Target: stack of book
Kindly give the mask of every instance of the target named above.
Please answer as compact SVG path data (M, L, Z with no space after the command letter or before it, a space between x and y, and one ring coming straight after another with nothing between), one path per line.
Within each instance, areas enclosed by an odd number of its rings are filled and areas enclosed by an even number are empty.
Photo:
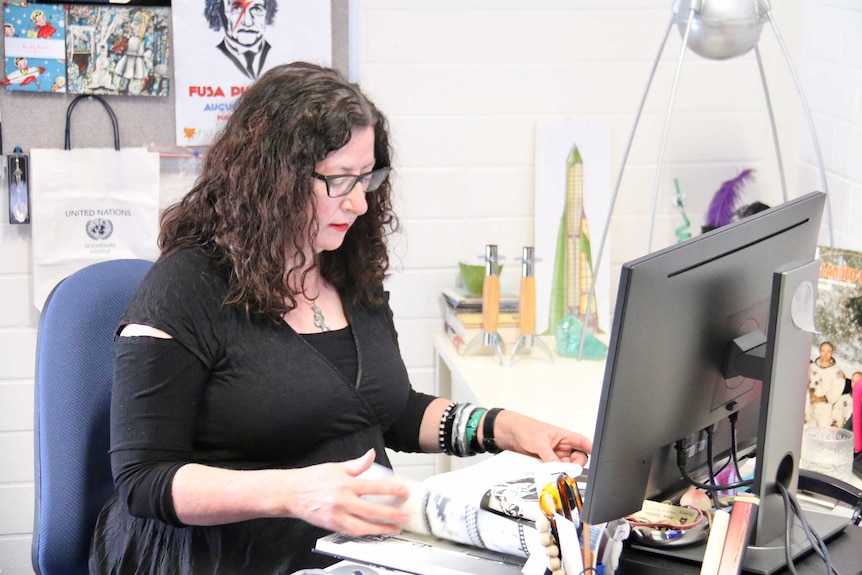
M469 294L464 290L454 289L442 289L442 297L444 309L444 328L455 349L460 353L472 339L483 332L483 320L482 297ZM514 345L519 335L518 310L518 297L510 294L501 294L497 333L501 336L506 345Z

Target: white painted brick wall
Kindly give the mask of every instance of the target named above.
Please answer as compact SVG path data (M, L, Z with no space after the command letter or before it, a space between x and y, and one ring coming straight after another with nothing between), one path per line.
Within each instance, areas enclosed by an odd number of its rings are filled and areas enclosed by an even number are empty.
M358 58L361 83L391 119L403 231L393 242L393 277L388 281L405 359L415 387L431 393L434 384L432 338L440 326L439 289L454 284L458 260L475 258L487 243L497 242L511 265L523 246L533 243L533 130L537 121L603 123L611 126L613 184L647 75L669 17L670 1L658 0L360 0ZM708 62L689 53L685 58L665 156L653 249L671 243L680 220L666 193L677 176L687 197L689 218L696 229L716 185L745 167L756 167L760 177L749 198L775 203L779 198L775 161L756 65L751 55L727 62ZM862 250L862 233L856 220L862 195L862 9L858 0L784 0L772 3L775 18L800 73L821 134L838 244ZM0 462L0 574L30 574L29 544L33 509L32 458L32 384L37 314L32 310L29 229L0 222ZM620 263L644 253L659 142L680 41L673 29L651 89L623 179L612 225L612 274ZM820 187L813 153L792 83L771 32L766 28L760 46L776 113L791 196ZM418 478L430 473L434 465L428 456L399 456L393 458L400 473ZM503 286L515 292L518 278L503 272Z
M858 221L862 212L862 93L862 3L854 0L809 0L805 5L806 31L803 44L802 77L818 136L830 194L831 212L835 230L834 239L836 245L862 251L862 232ZM808 124L800 126L801 157L800 178L810 188L822 189L821 180Z

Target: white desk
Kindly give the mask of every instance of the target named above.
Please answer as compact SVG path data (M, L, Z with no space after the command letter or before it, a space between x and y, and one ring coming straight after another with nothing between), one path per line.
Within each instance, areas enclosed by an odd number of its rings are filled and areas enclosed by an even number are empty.
M470 402L478 406L509 408L544 421L578 432L592 439L594 434L605 368L605 360L577 360L556 355L554 337L541 336L555 356L551 363L542 352L534 351L532 356L518 356L513 365L509 368L509 355L504 356L503 366L499 364L496 355L471 355L463 356L456 351L444 333L438 333L435 339L436 390L438 395L462 402ZM435 463L435 472L442 472L480 461L482 456L461 459L439 456ZM854 475L850 483L862 489L862 479Z
M506 407L583 434L591 439L594 435L606 361L580 360L555 356L552 362L537 352L534 357L518 357L510 368L507 355L501 367L495 355L460 355L444 334L440 333L435 338L436 391L438 395L462 402L466 401L486 407ZM461 459L441 455L436 465L439 472L449 471L449 462L458 467L479 461L487 454ZM847 545L852 555L862 530L851 531L853 537ZM553 350L553 338L543 339ZM644 561L655 562L656 556L651 555ZM636 569L626 573L640 573Z
M461 402L469 402L478 406L508 408L541 420L582 434L592 439L594 434L606 360L580 360L554 355L552 363L541 351L533 350L532 355L519 355L510 368L509 363L510 355L505 355L502 367L494 355L461 355L454 348L444 333L439 333L435 339L436 394ZM482 456L460 459L444 457L437 457L436 471L441 472L480 460ZM553 353L555 346L554 337L542 337Z

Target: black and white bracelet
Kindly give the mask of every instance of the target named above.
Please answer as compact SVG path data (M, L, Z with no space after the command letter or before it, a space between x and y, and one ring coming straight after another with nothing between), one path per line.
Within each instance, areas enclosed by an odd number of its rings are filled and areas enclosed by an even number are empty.
M451 402L444 410L441 416L439 425L438 438L439 447L445 452L448 453L447 448L448 440L445 433L445 427L448 417L457 404L456 402Z
M494 437L494 426L495 420L501 408L488 409L475 407L469 403L462 403L452 402L442 412L438 429L438 445L445 454L464 457L486 452L496 454L502 451L496 444ZM483 433L483 440L479 441L478 426L484 414Z

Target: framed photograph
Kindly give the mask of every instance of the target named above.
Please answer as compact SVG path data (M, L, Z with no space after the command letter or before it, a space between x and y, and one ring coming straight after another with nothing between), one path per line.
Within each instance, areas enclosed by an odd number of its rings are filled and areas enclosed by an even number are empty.
M811 352L805 426L810 427L844 427L850 422L853 410L852 392L862 378L862 252L827 246L819 246L818 251L821 263L815 318L816 332Z

